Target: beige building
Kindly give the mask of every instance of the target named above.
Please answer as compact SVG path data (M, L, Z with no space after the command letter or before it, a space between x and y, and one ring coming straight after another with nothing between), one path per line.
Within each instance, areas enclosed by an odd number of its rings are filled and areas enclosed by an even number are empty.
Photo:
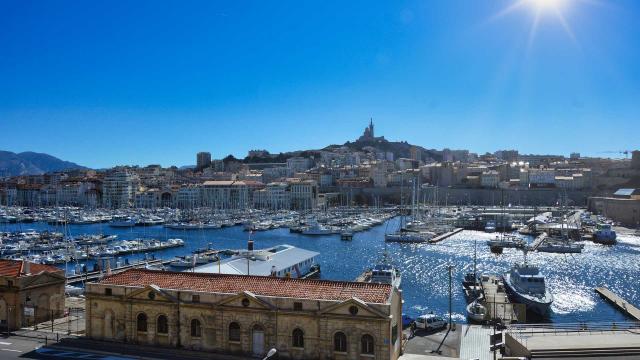
M302 359L397 359L400 354L402 327L401 318L402 304L401 293L391 285L349 282L198 273L182 273L133 269L103 278L100 282L87 285L86 331L88 337L101 340L129 342L157 346L177 347L221 353L262 356L271 348L276 348L281 358Z
M64 292L65 280L64 271L54 266L35 264L24 261L1 259L0 264L0 331L12 330L50 320L52 316L56 319L64 314Z

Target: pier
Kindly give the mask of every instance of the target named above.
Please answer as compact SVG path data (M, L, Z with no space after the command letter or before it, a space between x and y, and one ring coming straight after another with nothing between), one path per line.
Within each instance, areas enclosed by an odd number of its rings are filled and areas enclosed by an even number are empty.
M106 275L106 271L92 271L86 273L69 276L67 278L67 284L70 285L96 280L101 277ZM170 262L170 260L155 259L157 260L142 261L132 264L122 266L111 270L111 273L116 273L124 271L129 269L143 267L147 265L168 265Z
M457 234L464 230L463 228L457 228L453 230L437 236L433 238L428 240L428 242L432 244L437 243L456 234Z
M636 320L640 321L640 309L639 309L605 287L598 287L594 289L598 293L606 300L612 304L622 312L626 315Z
M487 308L490 320L491 319L499 318L504 324L509 324L521 322L525 319L525 313L526 309L524 305L511 303L498 276L492 275L486 276L482 276L481 283L484 294L485 307Z

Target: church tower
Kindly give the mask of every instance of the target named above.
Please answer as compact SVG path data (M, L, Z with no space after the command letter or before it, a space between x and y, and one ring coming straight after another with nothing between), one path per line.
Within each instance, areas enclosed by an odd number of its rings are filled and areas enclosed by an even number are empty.
M369 136L373 139L375 137L374 132L374 126L372 120L372 118L370 118L369 132Z

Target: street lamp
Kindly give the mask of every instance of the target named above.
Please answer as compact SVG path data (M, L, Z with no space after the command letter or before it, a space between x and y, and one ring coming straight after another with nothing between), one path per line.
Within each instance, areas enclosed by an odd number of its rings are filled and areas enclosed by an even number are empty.
M271 348L263 359L263 360L267 360L273 357L277 352L278 351L274 348Z

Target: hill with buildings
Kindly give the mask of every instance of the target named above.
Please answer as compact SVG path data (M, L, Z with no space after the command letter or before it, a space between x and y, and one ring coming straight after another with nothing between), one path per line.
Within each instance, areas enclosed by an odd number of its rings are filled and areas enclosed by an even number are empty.
M8 151L0 151L0 176L36 175L43 174L48 172L57 171L77 169L86 169L84 167L72 162L65 161L50 155L42 153L30 152L15 153Z

